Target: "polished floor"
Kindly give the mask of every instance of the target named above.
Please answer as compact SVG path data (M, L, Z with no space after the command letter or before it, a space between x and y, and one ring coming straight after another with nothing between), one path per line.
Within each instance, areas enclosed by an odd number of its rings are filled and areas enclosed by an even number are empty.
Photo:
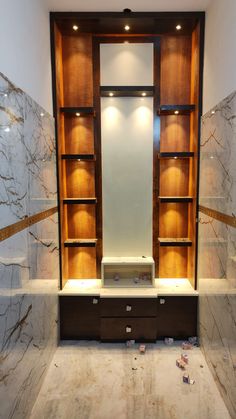
M187 370L191 378L196 381L193 385L182 383L183 372L176 365L176 359L180 357L182 350L180 344L166 347L163 343L149 344L145 354L140 354L136 343L132 348L128 348L123 344L103 344L96 342L63 342L57 349L34 407L30 419L173 419L230 419L229 415L199 347L188 351L189 363Z

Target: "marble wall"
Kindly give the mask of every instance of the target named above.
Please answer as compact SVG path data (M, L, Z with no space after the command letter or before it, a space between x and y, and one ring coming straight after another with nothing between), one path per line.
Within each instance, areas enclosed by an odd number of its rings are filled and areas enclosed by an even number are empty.
M58 218L56 214L31 226L0 243L0 418L27 418L35 401L45 373L57 344L57 330L58 308L57 301L58 279ZM4 75L0 73L0 229L57 205L54 119L27 95L11 83Z
M199 211L199 245L198 280L200 297L199 298L199 331L202 349L224 400L232 417L236 418L236 229ZM203 116L202 121L201 148L200 173L200 205L204 206L228 215L234 222L236 215L236 92L234 92L213 109Z

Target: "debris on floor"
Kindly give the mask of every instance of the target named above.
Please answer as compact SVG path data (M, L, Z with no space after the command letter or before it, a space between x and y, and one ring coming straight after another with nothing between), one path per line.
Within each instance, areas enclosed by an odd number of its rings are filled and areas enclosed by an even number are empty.
M146 346L143 344L142 343L139 347L139 352L142 354L144 354L146 350Z
M185 350L190 350L194 347L193 346L190 342L185 341L187 342L183 342L182 345L182 349Z
M177 359L176 362L176 366L181 369L185 370L185 366L186 366L185 362L181 359Z
M190 341L188 342L195 346L198 346L198 339L195 335L194 337L189 337L188 341Z
M184 374L183 377L183 382L188 384L193 385L195 382L195 380L189 378L191 377L187 374Z
M168 337L167 336L164 340L164 343L167 345L172 345L174 342L174 338Z
M131 347L135 344L135 340L128 340L127 342L126 340L126 345L127 347Z
M188 364L188 359L189 361L188 356L189 355L182 353L181 356L181 360L184 362L186 363L184 364Z

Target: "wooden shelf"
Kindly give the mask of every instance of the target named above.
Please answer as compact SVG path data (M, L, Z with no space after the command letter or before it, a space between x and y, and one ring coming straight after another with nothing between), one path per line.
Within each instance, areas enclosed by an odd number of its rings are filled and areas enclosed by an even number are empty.
M152 97L154 94L154 87L152 86L101 86L100 89L100 95L103 97ZM112 92L112 96L110 95Z
M189 158L194 157L194 152L160 152L158 155L159 159L164 158L168 159L171 158Z
M82 116L95 116L95 109L92 107L61 107L60 110L63 113L71 114L75 114L75 116L77 116L76 113L79 113L81 117Z
M187 104L189 105L161 105L158 111L159 115L170 115L175 114L175 111L179 111L177 112L179 113L175 115L179 115L184 115L189 114L195 110L195 105L191 104Z
M66 204L95 204L97 203L97 199L95 198L65 198L64 200L63 198L63 203Z
M159 196L159 201L163 203L189 203L193 201L193 198L189 196L185 196L181 197L177 196Z
M97 239L68 239L64 242L64 246L67 247L96 247L97 241Z
M188 247L192 246L192 242L190 239L186 238L158 238L158 243L159 241L160 246L167 247L172 247L170 246L179 247Z
M90 161L94 161L96 160L96 156L93 154L62 154L61 156L62 160L75 160Z

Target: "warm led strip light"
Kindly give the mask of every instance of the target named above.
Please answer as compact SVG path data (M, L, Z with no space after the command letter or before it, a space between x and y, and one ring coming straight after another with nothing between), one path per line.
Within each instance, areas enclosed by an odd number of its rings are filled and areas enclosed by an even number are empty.
M220 212L210 208L200 205L199 206L199 211L209 216L232 227L236 228L236 217L231 216Z
M49 209L36 214L28 217L20 221L10 225L1 229L0 230L0 242L4 240L29 227L36 223L45 219L49 217L58 211L58 207L57 206Z

